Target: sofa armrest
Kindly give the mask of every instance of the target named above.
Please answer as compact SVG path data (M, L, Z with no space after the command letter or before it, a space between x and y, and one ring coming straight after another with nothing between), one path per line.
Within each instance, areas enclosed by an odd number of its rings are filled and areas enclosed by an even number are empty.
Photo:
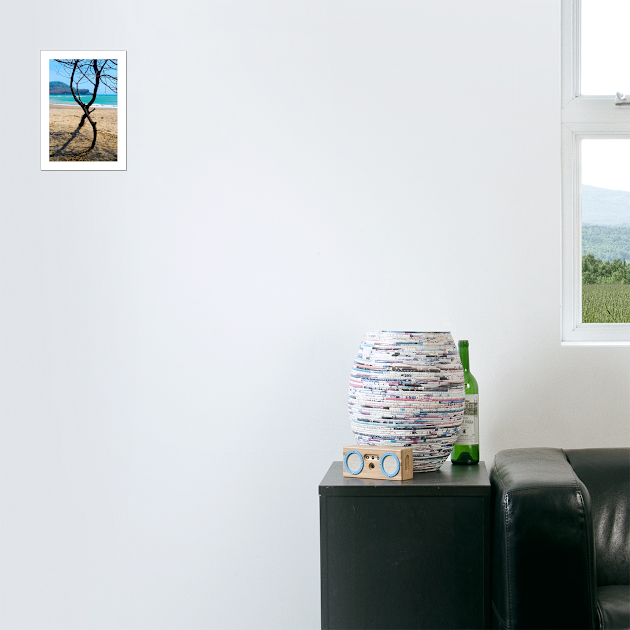
M595 561L588 490L577 477L561 449L531 448L501 451L496 456L491 476L493 499L493 547L492 598L495 627L514 629L597 629Z

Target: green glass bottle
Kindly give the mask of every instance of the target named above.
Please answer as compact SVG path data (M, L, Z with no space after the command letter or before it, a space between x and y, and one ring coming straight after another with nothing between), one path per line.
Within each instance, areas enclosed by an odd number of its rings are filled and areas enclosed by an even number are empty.
M460 339L458 346L461 360L464 371L465 391L465 409L462 424L459 430L458 438L452 450L451 459L453 464L459 464L470 465L479 463L479 432L478 413L479 397L477 381L470 371L469 366L469 341Z

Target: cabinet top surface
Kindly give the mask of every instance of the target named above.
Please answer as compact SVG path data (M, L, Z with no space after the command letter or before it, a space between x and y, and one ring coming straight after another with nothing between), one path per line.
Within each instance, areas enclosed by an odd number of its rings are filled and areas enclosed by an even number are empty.
M342 461L334 461L319 486L319 494L330 496L378 495L403 496L490 496L490 483L488 473L484 462L470 466L455 465L448 461L436 472L415 473L412 479L400 481L343 477Z

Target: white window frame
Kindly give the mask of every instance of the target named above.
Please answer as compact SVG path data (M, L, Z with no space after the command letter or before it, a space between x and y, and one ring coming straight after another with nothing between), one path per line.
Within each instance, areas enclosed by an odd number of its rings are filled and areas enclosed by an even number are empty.
M581 19L581 0L562 0L561 36L562 40L561 59L562 69L561 102L562 193L562 344L581 345L630 345L630 323L608 324L590 324L582 323L581 154L581 143L583 139L630 138L630 105L615 105L615 95L587 96L580 95Z

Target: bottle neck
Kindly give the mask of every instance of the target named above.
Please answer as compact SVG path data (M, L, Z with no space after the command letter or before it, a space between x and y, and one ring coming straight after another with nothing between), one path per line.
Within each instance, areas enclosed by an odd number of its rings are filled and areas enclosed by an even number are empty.
M459 349L460 356L463 368L465 372L469 371L469 346L460 346Z

